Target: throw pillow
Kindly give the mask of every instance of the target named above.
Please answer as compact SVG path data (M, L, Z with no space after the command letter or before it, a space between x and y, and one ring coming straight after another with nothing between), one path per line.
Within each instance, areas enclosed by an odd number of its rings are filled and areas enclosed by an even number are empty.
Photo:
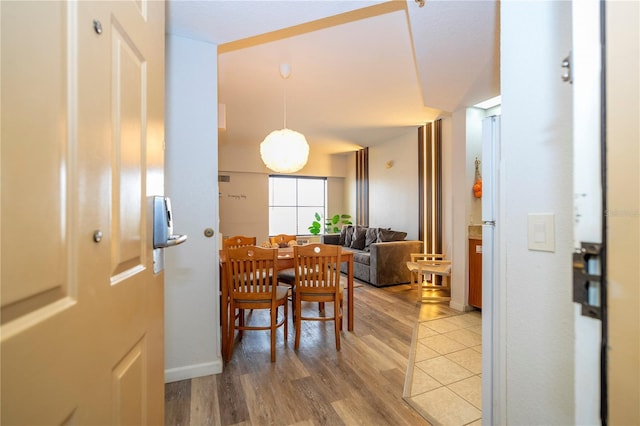
M355 229L350 247L356 249L362 250L365 246L366 235L368 227L357 226Z
M349 225L343 225L341 229L340 235L339 238L339 245L341 246L345 246L345 244L346 232Z
M378 238L377 242L401 241L403 241L406 237L408 233L404 232L382 229L379 229L378 234Z
M369 252L370 250L370 245L373 243L377 242L378 236L378 228L369 227L371 228L367 228L367 232L366 233L364 251Z
M351 244L354 231L354 226L350 225L346 228L345 239L343 246L348 247L350 247Z

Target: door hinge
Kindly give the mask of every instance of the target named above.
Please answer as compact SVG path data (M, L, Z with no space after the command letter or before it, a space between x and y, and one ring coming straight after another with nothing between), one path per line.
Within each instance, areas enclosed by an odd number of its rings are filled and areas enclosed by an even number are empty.
M570 51L568 55L563 59L561 63L561 67L565 69L562 74L561 77L564 82L568 82L571 84L573 83L572 68L572 52Z
M574 252L573 257L573 301L582 305L582 315L597 319L602 319L601 289L602 285L602 270L601 266L602 252L603 247L601 243L588 243L582 242L581 247Z

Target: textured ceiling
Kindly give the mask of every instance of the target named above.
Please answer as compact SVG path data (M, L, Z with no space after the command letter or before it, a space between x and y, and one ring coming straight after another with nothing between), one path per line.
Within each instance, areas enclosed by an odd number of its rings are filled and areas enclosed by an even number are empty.
M227 129L220 134L220 142L257 146L269 132L283 126L285 96L287 127L303 132L316 151L343 152L389 140L439 115L499 94L499 33L498 4L494 1L428 1L422 9L413 0L385 2L354 1L172 1L167 2L167 33L219 44L219 102L226 105ZM290 63L293 71L286 81L279 76L280 63Z
M408 8L416 54L415 58L417 66L420 71L423 98L428 105L447 111L453 111L462 106L470 106L487 99L499 95L499 6L496 1L427 1L423 8Z

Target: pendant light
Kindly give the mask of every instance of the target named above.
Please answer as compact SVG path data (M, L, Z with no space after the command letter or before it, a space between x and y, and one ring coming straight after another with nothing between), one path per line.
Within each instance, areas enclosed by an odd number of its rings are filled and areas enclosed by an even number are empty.
M308 160L309 146L303 134L286 127L286 91L285 89L284 104L284 124L282 129L271 132L263 141L260 145L260 151L261 157L265 165L270 169L279 173L292 173L298 171L304 167ZM290 76L291 68L289 64L284 63L280 65L280 74L283 79L287 79Z

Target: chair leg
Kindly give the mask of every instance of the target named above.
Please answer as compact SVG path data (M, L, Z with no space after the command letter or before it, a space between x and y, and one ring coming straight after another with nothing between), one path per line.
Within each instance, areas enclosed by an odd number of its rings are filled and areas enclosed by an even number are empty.
M284 304L284 341L287 342L288 340L288 300L286 300Z
M299 297L294 297L295 307L296 312L294 320L295 320L295 341L294 346L295 350L298 350L300 341L301 327L301 302Z
M230 361L232 356L234 343L236 318L235 317L235 307L232 303L230 306L231 320L230 329L228 333L227 349L226 360Z
M239 324L242 328L245 324L245 310L243 309L238 309L239 315ZM244 330L239 328L238 333L239 340L243 340L242 339L244 333ZM234 323L235 325L235 320Z
M341 324L342 326L341 315L340 303L337 299L334 302L334 318L335 338L336 350L339 351L341 350L340 344Z
M271 357L270 355L271 362L275 362L276 358L275 343L276 345L276 332L277 316L278 310L276 305L275 309L275 313L273 307L270 312L271 322L270 332L271 350Z

